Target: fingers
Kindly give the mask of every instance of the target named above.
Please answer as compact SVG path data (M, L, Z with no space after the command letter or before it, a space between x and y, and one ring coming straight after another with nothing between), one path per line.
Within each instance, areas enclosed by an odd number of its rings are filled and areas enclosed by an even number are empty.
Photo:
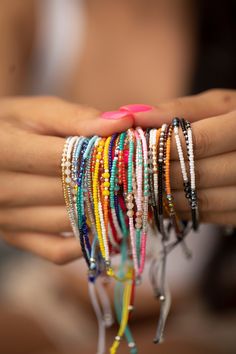
M60 176L61 170L60 163L61 165L61 159L64 143L64 138L43 136L30 133L19 133L14 131L14 135L3 135L2 138L1 144L0 165L2 170L20 172L25 172L35 174Z
M38 207L9 208L1 210L0 217L0 230L5 231L27 232L44 233L52 233L59 234L57 233L72 231L69 220L66 210L65 206L46 206Z
M0 157L0 165L2 170L50 176L61 176L61 158L65 141L65 139L58 137L52 137L37 135L29 133L22 133L14 139L14 145L11 140L11 136L3 136L4 144L2 146ZM111 131L108 133L112 134Z
M61 184L61 180L60 176L56 177L26 174L28 173L1 172L0 177L0 208L9 208L23 206L45 206L64 205L64 201ZM196 161L196 184L198 189L202 189L235 185L234 184L236 179L236 166L235 162L236 158L236 153L232 152L199 160ZM174 190L183 190L183 181L179 161L171 161L170 167L171 187Z
M48 207L36 207L10 208L1 210L0 221L0 230L10 232L24 232L47 233L52 233L56 234L64 232L71 231L71 228L67 214L64 206L56 206L52 207L46 206ZM225 187L202 189L198 191L199 209L201 213L218 212L222 211L226 212L236 210L236 187L232 186L230 187ZM187 212L189 209L189 205L184 195L183 191L173 191L176 210L182 212Z
M120 132L129 128L133 125L133 119L129 113L121 119L111 121L101 118L98 110L85 106L81 106L77 104L71 103L56 97L28 97L26 98L5 98L1 100L1 120L8 122L11 118L20 127L28 131L46 135L54 135L64 137L70 135L83 135L87 136L96 135L110 135L116 132Z
M4 208L24 206L45 206L64 205L64 200L62 190L61 180L59 176L57 177L34 175L23 173L5 172L1 172L0 177L0 208Z
M8 232L3 234L2 238L10 245L29 252L55 263L60 265L65 264L78 258L82 255L79 243L74 237L70 237L66 238L55 234L45 233L34 233L36 232L28 233L12 233Z
M200 213L200 217L201 223L210 223L220 225L225 225L230 226L228 225L236 226L236 211L231 211L229 212L214 212L204 213ZM189 212L182 212L178 214L182 220L191 220L191 216Z
M233 111L224 115L210 118L199 121L192 124L194 152L195 159L200 159L205 158L211 156L223 154L229 152L235 151L236 149L235 128L236 130L236 111ZM174 138L173 137L171 147L171 159L178 159L178 155ZM184 148L185 143L182 135L181 134L182 145Z
M135 120L135 125L145 127L160 127L164 123L170 123L173 118L177 116L186 118L192 122L209 117L224 114L236 109L236 94L235 90L225 90L210 90L200 94L176 99L158 105L149 111L133 113Z
M222 212L222 211L226 212L236 210L236 186L230 186L228 187L222 187L216 188L202 189L198 191L198 197L199 209L201 213L218 212ZM172 194L174 194L174 198L176 210L181 211L189 211L189 204L185 197L183 191L177 191Z
M228 186L234 185L236 180L236 165L235 163L236 159L236 155L235 151L230 153L224 154L211 157L195 161L195 165L196 185L198 189ZM171 188L176 189L183 190L183 178L181 173L180 164L178 161L171 161L170 166Z
M20 132L16 129L13 129L10 134L0 134L1 144L0 165L2 170L25 172L33 174L50 175L59 176L61 172L61 157L65 141L64 138L59 137L38 135L30 132ZM128 117L120 120L108 122L108 120L100 118L95 119L93 122L83 121L83 129L80 130L80 135L94 135L109 136L116 132L120 132L129 128L132 126L132 118Z

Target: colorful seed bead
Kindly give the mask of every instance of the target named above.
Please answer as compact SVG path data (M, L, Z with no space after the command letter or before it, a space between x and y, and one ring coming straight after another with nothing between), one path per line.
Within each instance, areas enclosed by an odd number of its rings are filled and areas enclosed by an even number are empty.
M185 238L191 228L197 230L199 223L195 173L194 148L191 124L184 119L174 118L171 124L164 124L159 128L148 128L145 132L141 127L131 128L126 132L116 133L106 138L97 136L89 137L67 137L63 148L61 166L63 194L67 211L73 232L80 243L83 256L88 266L89 293L97 318L99 329L98 353L102 354L105 350L105 332L106 326L111 324L111 310L105 290L101 285L100 279L112 277L116 282L116 295L115 305L119 329L110 350L112 354L116 353L122 338L125 337L131 354L137 354L137 349L128 325L134 302L135 288L139 284L144 270L147 250L146 246L150 228L154 230L153 245L148 249L151 259L150 277L155 295L160 302L160 316L154 341L159 342L162 338L169 307L169 297L167 289L165 270L167 256L179 243L188 256L189 252L185 243ZM189 204L192 215L192 223L180 219L175 208L171 185L171 145L173 139L178 153L183 180L184 192ZM119 264L112 265L112 255L119 255ZM185 140L180 139L180 127ZM183 141L186 146L186 158L183 146Z
M104 241L102 235L102 229L99 212L99 194L99 173L100 161L102 157L102 153L104 144L104 139L101 139L99 137L95 144L97 148L96 149L96 161L94 166L93 177L92 175L93 183L93 200L94 208L95 220L98 238L100 248L102 256L105 259L106 258Z

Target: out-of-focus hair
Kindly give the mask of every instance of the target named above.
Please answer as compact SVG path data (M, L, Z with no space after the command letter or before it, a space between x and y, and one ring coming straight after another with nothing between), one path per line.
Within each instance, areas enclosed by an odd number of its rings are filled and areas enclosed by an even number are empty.
M198 51L194 82L193 83L193 93L197 93L212 88L236 88L236 4L236 0L196 0L196 5L195 3L198 19Z

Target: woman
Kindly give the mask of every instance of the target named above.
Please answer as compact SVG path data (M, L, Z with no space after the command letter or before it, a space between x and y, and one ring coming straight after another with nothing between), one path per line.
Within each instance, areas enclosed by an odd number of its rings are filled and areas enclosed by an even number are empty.
M234 66L230 64L232 59L227 50L231 43L230 39L232 34L230 30L221 38L226 50L219 61L209 50L220 55L215 47L220 38L215 41L210 30L199 42L199 34L206 29L202 14L206 16L209 26L215 30L214 24L208 14L213 8L202 9L198 3L181 0L138 2L131 1L111 2L107 0L97 1L64 1L39 2L28 0L23 3L1 1L0 17L0 31L2 38L0 42L0 92L2 97L0 103L0 150L0 200L1 204L0 221L1 237L10 244L62 265L81 256L81 252L74 238L63 238L60 234L71 230L64 206L60 182L60 157L66 135L107 135L125 130L134 125L158 127L163 121L168 122L175 116L182 116L192 121L195 139L197 176L201 217L202 222L224 225L236 225L235 212L236 208L235 121L236 95L232 81ZM173 161L172 182L177 208L181 216L189 218L182 195L181 176L177 166ZM140 102L151 106L144 111L140 106L128 106L129 113L114 111L128 102ZM174 98L205 90L215 85L224 86L227 90L213 90L182 98ZM28 97L32 93L60 95L66 101L56 97ZM229 0L220 11L220 15L230 14L230 6L234 6ZM215 21L217 17L219 4L214 1ZM113 110L104 116L101 111Z

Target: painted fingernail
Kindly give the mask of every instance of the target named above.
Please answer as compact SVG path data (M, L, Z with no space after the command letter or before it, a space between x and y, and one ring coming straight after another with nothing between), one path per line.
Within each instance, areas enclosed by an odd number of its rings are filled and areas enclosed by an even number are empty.
M127 111L133 113L146 112L152 110L153 108L152 106L140 104L130 104L132 105L127 105L120 107L120 111Z
M123 118L130 115L130 111L129 113L126 109L126 111L108 111L101 114L101 118L105 119L116 120Z

